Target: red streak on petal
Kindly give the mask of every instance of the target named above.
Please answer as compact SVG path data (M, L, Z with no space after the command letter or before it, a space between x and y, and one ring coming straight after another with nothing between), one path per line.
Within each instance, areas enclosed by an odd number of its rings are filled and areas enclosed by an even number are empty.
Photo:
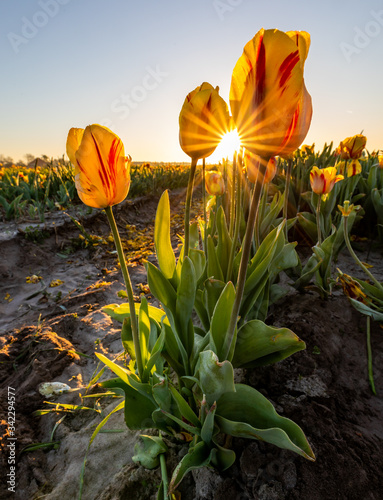
M321 172L320 176L323 182L323 185L322 194L325 194L326 192L326 184L327 184L325 175L322 173Z
M260 105L264 97L265 88L266 70L266 54L265 47L263 41L263 34L260 38L257 52L256 57L256 65L255 70L256 84L254 96L254 104L257 108Z
M100 167L99 172L102 183L106 189L110 192L111 188L109 176L109 174L103 162L102 156L98 145L96 140L92 133L91 134L91 135L95 145L95 147L99 161Z
M295 52L291 52L285 59L282 63L279 69L280 77L279 87L283 87L287 81L291 76L292 71L296 65L299 61L299 52L297 49Z

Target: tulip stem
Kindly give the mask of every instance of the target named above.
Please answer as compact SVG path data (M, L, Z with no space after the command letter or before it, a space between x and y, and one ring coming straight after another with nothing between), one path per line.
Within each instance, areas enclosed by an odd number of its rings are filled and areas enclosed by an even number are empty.
M316 219L317 227L318 241L317 245L320 246L322 242L321 228L320 219L320 213L321 199L321 195L318 195L318 200L316 212Z
M236 327L244 290L249 259L252 245L255 222L260 200L267 166L269 158L263 159L262 157L250 207L246 230L242 247L242 253L236 289L236 294L227 334L224 342L222 354L222 361L228 359L229 356Z
M372 274L360 260L355 253L351 245L350 240L348 234L347 221L347 217L343 217L344 221L344 237L346 245L350 253L354 260L359 266L374 283L381 292L383 292L383 287L382 285Z
M133 341L136 357L137 366L139 377L142 378L143 370L142 358L138 327L137 317L135 311L135 306L132 286L123 250L120 237L111 206L107 206L105 210L112 232L124 280L128 297L128 301L130 310L130 316Z
M190 224L190 211L191 203L193 188L196 167L198 159L192 158L188 184L187 189L186 202L185 206L184 229L184 258L188 256L189 252L189 248L190 242L189 244Z
M240 226L241 216L242 193L241 170L242 165L241 162L241 158L239 155L238 160L238 166L236 174L237 178L236 206L235 218L234 233L232 238L232 242L230 250L229 260L226 278L226 282L230 281L232 272L234 259L234 255L238 240Z
M368 366L368 373L371 389L374 395L377 395L375 387L373 374L372 355L371 343L370 330L370 316L367 316L367 326L366 324L367 330L367 336L366 340L367 344Z
M229 233L231 238L233 238L234 231L235 211L235 197L236 179L237 161L237 157L236 150L233 155L232 170L231 194L231 203L230 218Z
M202 186L203 206L203 211L204 227L204 231L203 248L207 256L207 227L208 223L207 222L206 201L205 177L205 158L203 158L203 162L202 173L203 176L202 181Z
M288 227L287 222L288 214L289 192L291 176L292 166L292 158L288 158L287 162L286 175L284 199L283 216L286 222L285 227L285 231L286 241L288 241Z

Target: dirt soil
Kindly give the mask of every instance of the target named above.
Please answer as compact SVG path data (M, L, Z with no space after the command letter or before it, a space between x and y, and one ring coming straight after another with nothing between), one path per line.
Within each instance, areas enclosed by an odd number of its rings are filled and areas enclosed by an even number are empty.
M120 325L100 310L106 304L124 302L116 293L124 288L113 244L106 241L93 248L80 248L79 231L68 217L66 224L47 227L44 241L32 241L19 233L0 242L0 364L1 458L0 499L32 500L71 500L78 498L80 474L90 437L96 426L117 404L113 398L84 398L87 386L97 368L96 351L113 358L122 351ZM307 345L306 349L275 365L254 370L237 370L237 380L252 385L270 399L280 414L292 419L302 427L317 457L316 462L309 462L293 453L259 441L233 439L232 444L237 456L235 464L222 475L206 468L189 473L179 487L182 500L304 499L309 500L383 500L383 331L379 324L372 322L372 345L374 374L377 396L372 395L367 378L366 319L352 308L340 288L336 287L329 299L322 301L314 290L301 294L291 288L287 296L271 308L267 323L291 328ZM90 447L84 477L82 500L154 500L160 479L159 470L149 471L131 462L139 433L127 430L121 413L114 413L104 428L114 432L100 433ZM154 261L152 238L153 224L158 198L149 196L128 201L116 208L115 215L122 236L134 252L130 252L129 264L135 294L148 293L143 258ZM7 422L7 388L15 390L16 435L16 493L7 491L10 452ZM172 225L174 248L182 228L184 192L173 192L171 196ZM361 248L357 251L362 260L373 265L373 273L383 282L383 248ZM96 213L81 220L88 233L106 238L110 232L104 214ZM53 381L67 384L74 390L51 399L42 396L38 390L40 383ZM34 411L50 407L46 402L89 406L94 409L34 416ZM168 458L169 474L187 448L168 439L170 450ZM344 251L336 265L345 273L364 278ZM29 444L53 442L58 444L28 452L22 450Z

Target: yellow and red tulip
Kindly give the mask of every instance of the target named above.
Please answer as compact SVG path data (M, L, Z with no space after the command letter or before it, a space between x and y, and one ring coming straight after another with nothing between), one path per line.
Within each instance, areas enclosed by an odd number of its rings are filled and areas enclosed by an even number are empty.
M118 204L126 198L130 187L130 156L125 157L124 146L120 138L107 128L93 123L84 129L73 128L69 130L66 148L68 156L75 168L75 183L78 194L83 203L94 208L104 208Z
M179 117L179 139L181 147L185 153L195 160L208 157L213 153L225 133L229 132L230 118L227 104L219 94L219 88L215 87L205 82L188 94L183 104Z
M205 174L205 186L208 193L213 196L219 196L224 194L225 190L225 184L221 172L215 171L207 171Z
M314 166L310 173L310 181L311 187L313 192L319 195L325 195L329 193L333 188L336 182L344 179L344 175L337 174L337 169L334 167L328 167L323 169L319 169L318 167Z
M356 159L349 161L347 164L347 177L351 177L359 174L362 172L362 168L361 163L357 160ZM345 167L346 163L345 161L341 161L338 165L339 173L342 175L346 174L345 173Z
M245 150L244 158L244 162L247 174L248 180L253 183L256 183L260 169L259 169L261 161L264 161L260 156L252 154L251 152ZM276 174L277 170L277 162L275 157L271 157L268 161L264 179L262 183L269 184Z
M254 154L267 158L283 153L288 154L299 146L306 134L311 118L311 99L304 85L303 74L304 62L307 56L309 44L309 34L302 32L292 32L286 33L276 30L261 30L245 45L243 54L237 62L233 71L230 93L230 102L232 113L243 147Z
M340 142L339 146L336 150L336 154L339 155L343 159L357 159L361 156L364 149L366 145L367 139L364 135L358 134L347 138Z

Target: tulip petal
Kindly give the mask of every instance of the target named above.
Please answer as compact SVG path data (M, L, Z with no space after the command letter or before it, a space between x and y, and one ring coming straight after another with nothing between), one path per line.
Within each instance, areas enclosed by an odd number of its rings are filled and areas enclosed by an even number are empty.
M294 115L303 91L303 63L300 59L300 54L296 44L289 36L279 30L265 30L261 29L246 45L242 54L233 71L230 93L230 103L232 112L243 146L250 151L261 156L269 157L279 153L294 119Z
M75 178L76 188L81 199L86 205L97 208L104 208L108 206L112 206L123 201L127 195L130 185L130 157L126 158L124 152L124 147L121 139L108 129L99 125L90 125L85 129L80 146L76 152L75 157L78 170Z
M66 146L66 151L69 158L71 162L75 167L75 174L77 174L78 167L75 155L76 151L78 150L84 133L84 129L80 128L71 128L68 134Z

